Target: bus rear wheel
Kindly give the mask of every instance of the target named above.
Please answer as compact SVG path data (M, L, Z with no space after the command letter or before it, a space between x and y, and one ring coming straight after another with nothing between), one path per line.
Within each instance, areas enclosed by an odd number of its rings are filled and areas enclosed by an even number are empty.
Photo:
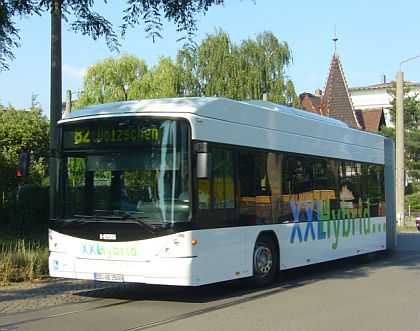
M275 277L277 272L278 262L278 252L276 246L272 237L268 235L260 235L257 240L254 247L253 258L253 272L252 283L257 286L265 286L269 284L273 281Z

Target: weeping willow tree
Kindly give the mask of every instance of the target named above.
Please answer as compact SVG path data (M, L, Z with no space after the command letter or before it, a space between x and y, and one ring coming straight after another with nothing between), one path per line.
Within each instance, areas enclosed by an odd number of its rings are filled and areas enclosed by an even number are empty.
M117 58L108 58L89 67L83 83L83 93L79 95L78 107L93 104L109 102L142 99L185 96L217 96L230 98L236 100L260 100L265 93L269 101L296 107L299 106L299 99L296 94L293 82L287 78L286 72L292 61L291 50L286 42L281 42L270 32L265 32L258 35L255 40L249 39L243 41L238 45L234 44L228 34L220 30L215 34L209 35L195 48L184 48L179 51L175 61L167 57L161 57L155 65L151 68L142 60L130 55L125 54Z
M104 60L100 61L89 67L83 81L83 92L79 94L76 108L93 104L98 104L119 101L124 101L142 98L144 96L143 89L143 79L148 72L148 68L145 62L134 56L124 54L118 58L109 57Z
M270 101L293 106L299 106L299 101L292 81L287 78L286 69L292 64L292 56L287 42L280 42L272 32L264 32L258 35L255 40L249 39L242 41L240 45L234 44L226 32L219 30L216 34L208 35L195 50L183 50L178 53L177 62L182 90L179 92L185 92L189 95L210 96L222 96L238 100L261 99L265 93Z

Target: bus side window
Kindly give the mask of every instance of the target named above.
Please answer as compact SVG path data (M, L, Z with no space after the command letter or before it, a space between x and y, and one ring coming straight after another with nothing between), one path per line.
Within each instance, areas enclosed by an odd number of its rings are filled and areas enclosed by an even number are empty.
M204 178L197 178L198 190L198 195L199 209L235 209L234 169L234 163L233 158L234 154L232 150L218 149L213 149L212 154L212 176L210 179Z
M198 179L198 198L199 206L198 204L199 209L210 209L211 206L210 201L210 180L208 179Z
M220 149L213 149L213 167L212 169L213 191L214 209L228 209L235 208L234 171L234 162L233 160L234 154L232 150Z
M250 151L239 151L238 160L239 165L238 168L239 194L239 217L241 225L255 225L257 216L256 213L256 196L255 173L255 153Z

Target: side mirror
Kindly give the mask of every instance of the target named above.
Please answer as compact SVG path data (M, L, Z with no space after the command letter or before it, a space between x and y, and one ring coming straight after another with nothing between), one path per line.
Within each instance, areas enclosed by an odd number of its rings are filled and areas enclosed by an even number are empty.
M207 142L197 142L195 146L196 156L196 163L197 167L196 176L199 179L206 179L211 178L212 168L212 154L208 152L208 146Z
M205 153L201 152L196 154L197 158L197 163L196 161L197 167L197 171L196 175L198 179L207 179L211 177L212 159L212 155L209 153L205 152Z
M29 175L30 159L30 153L26 151L23 151L19 152L19 158L17 174L18 177L22 177L24 178L28 176Z

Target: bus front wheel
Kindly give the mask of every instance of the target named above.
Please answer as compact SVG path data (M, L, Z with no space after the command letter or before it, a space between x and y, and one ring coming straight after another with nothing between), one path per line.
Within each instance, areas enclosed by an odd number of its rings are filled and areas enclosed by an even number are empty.
M260 235L257 240L254 247L253 258L253 272L252 281L254 285L259 286L265 286L269 284L273 281L275 277L277 272L278 262L278 252L275 243L273 239L270 235Z

